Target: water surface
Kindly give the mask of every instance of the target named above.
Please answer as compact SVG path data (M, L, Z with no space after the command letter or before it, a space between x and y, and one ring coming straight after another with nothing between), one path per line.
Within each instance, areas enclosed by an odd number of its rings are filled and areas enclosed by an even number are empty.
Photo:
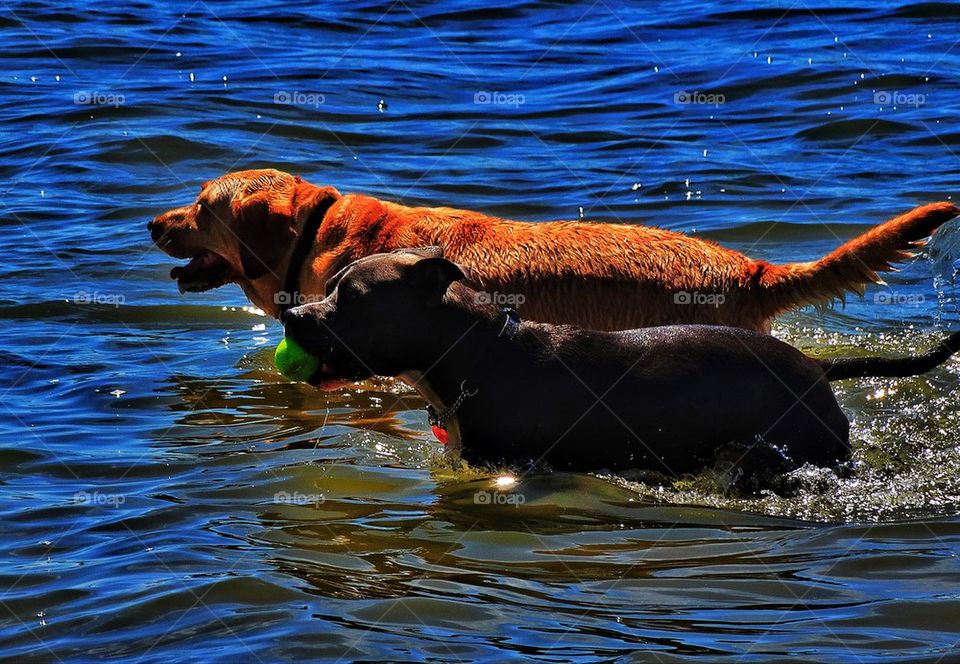
M880 661L955 661L960 634L960 457L956 360L922 378L849 381L837 389L853 425L855 471L847 478L805 469L797 496L731 497L715 474L658 484L627 477L535 474L504 490L487 474L447 467L431 437L417 396L385 380L329 395L283 381L272 368L271 350L283 335L278 324L250 310L236 287L182 298L167 275L172 262L152 247L144 225L156 212L191 201L202 181L233 169L274 166L320 183L412 204L453 205L531 221L576 217L660 226L695 233L769 261L813 260L874 224L919 204L953 197L960 168L958 8L948 3L574 3L285 3L240 1L217 3L7 3L1 7L0 266L0 482L0 652L11 658L170 660L397 660ZM951 263L960 256L956 223L922 255L845 307L795 312L777 322L776 335L816 354L920 352L958 325Z

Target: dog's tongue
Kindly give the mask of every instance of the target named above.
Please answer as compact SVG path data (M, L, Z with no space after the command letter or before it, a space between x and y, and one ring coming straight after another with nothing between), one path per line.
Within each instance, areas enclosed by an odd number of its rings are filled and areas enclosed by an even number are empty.
M173 279L179 279L184 278L189 279L204 271L215 267L220 259L215 253L210 252L206 252L192 258L186 266L178 266L171 269L170 276Z

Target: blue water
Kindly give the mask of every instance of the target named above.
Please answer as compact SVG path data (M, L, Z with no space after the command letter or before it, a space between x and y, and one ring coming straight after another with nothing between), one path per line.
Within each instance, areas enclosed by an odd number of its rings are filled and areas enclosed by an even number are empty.
M13 1L0 4L0 248L0 483L0 655L16 660L443 661L958 661L960 636L960 451L956 360L920 379L850 381L837 390L852 423L856 469L849 479L810 469L797 496L732 497L707 476L660 486L627 476L537 475L520 480L521 504L477 504L477 492L495 492L491 477L443 464L416 395L387 380L328 395L282 381L271 365L271 350L283 334L278 324L251 311L236 287L182 297L167 274L173 262L153 247L144 226L155 213L192 201L201 182L233 169L271 166L316 182L401 202L464 207L529 221L579 217L655 225L699 234L771 262L813 259L874 224L921 203L952 198L960 171L959 6L946 3L548 3L400 2L393 3L157 2L67 4ZM848 306L791 313L775 325L776 335L812 353L918 352L958 326L951 262L960 257L957 223L941 230L928 251Z

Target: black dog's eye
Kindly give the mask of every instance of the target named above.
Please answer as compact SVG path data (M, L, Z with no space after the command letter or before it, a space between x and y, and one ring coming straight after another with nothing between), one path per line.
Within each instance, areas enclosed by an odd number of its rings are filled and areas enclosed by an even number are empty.
M352 280L341 280L336 288L338 303L348 302L356 299L364 294L365 290L363 286Z

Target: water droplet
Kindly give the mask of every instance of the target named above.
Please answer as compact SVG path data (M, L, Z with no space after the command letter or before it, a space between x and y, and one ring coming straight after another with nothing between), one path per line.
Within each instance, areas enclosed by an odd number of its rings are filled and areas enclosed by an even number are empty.
M387 110L388 106L384 100L380 99L377 107L379 111L381 113Z
M636 191L642 187L642 184L640 183L634 183L631 188L631 190Z
M196 81L195 80L195 76L193 72L192 71L189 75L189 80L192 82Z
M62 81L61 80L61 76L58 74L56 75L55 76L55 80L58 82Z
M772 64L772 56L767 56L767 61L766 59L767 64Z
M658 66L654 66L654 72L657 73L659 72L659 68Z
M182 57L182 53L179 51L175 53L175 57Z
M584 218L584 210L582 206L581 206L577 209L579 209L579 218L582 219Z
M708 150L706 149L704 149L702 155L703 153L703 157L707 157L708 155Z
M122 395L126 393L126 391L118 389L116 389L112 391L111 390L110 394L118 398Z

